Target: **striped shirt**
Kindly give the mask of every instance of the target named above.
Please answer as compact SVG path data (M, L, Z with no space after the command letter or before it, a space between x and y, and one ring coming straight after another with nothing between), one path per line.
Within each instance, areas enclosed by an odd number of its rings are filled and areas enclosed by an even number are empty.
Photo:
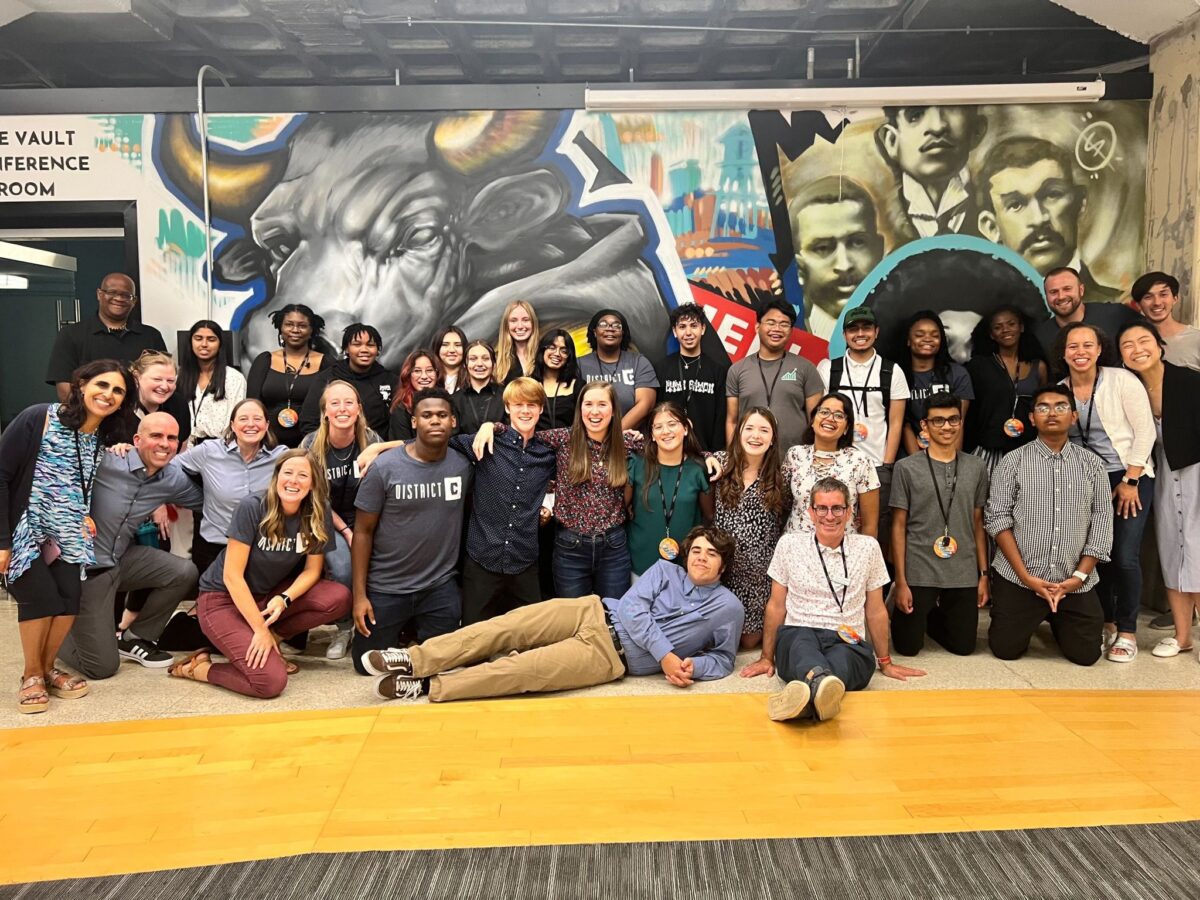
M985 514L986 528L991 537L1011 530L1024 565L1032 576L1056 583L1070 578L1083 556L1092 556L1100 562L1108 562L1113 538L1113 509L1108 476L1100 459L1095 454L1068 441L1060 452L1054 452L1039 438L1005 456L995 469ZM992 563L996 573L1015 584L1023 583L999 549ZM1072 593L1082 593L1094 587L1099 578L1093 570L1082 587Z

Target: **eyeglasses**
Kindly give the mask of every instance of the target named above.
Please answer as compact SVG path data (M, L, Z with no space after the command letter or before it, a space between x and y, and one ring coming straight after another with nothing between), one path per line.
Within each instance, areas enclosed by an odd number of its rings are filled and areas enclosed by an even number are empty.
M1065 402L1060 402L1052 405L1045 403L1039 403L1034 407L1034 411L1039 414L1046 414L1052 411L1059 414L1065 414L1071 412L1071 407L1069 403Z
M832 516L838 519L847 512L848 507L841 505L830 506L824 505L815 505L811 507L819 517Z
M623 331L623 327L622 323L618 321L602 321L597 324L597 330Z
M820 408L816 410L816 416L819 418L831 418L836 422L841 422L846 421L847 417L845 413L841 411L832 410L824 408Z
M134 295L126 291L113 291L104 289L100 289L100 293L105 295L111 299L119 300L125 302L129 302L134 299Z
M954 415L948 417L938 416L927 419L928 423L935 428L940 428L948 426L957 427L961 425L962 419L960 415Z

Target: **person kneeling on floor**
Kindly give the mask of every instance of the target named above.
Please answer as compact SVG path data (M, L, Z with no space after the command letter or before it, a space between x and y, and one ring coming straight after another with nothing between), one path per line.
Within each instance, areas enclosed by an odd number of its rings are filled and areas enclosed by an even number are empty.
M414 700L427 693L433 702L566 690L608 683L628 674L645 675L661 672L669 683L682 688L701 680L716 680L732 673L745 610L733 593L719 583L733 556L735 541L721 530L697 525L684 539L682 550L687 570L666 558L655 563L619 601L591 595L577 599L556 599L529 605L405 649L371 650L360 657L364 669L381 676L374 689L379 698Z
M742 670L742 677L778 674L786 686L768 699L768 715L775 722L808 716L824 722L838 715L845 692L866 689L877 664L883 675L901 680L926 674L922 670L896 665L888 655L889 621L882 590L889 580L879 544L869 536L845 532L850 493L843 482L826 476L811 489L808 513L816 531L786 534L780 539L768 570L773 585L765 612L762 657Z

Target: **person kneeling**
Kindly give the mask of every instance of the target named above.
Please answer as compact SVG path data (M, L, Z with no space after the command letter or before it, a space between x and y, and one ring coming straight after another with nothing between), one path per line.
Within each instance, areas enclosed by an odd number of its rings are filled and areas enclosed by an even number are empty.
M881 589L889 581L879 544L869 536L845 532L850 492L841 481L828 477L820 479L811 489L808 513L816 528L815 533L787 533L780 539L768 570L773 585L765 613L762 657L742 670L742 677L778 674L786 686L768 699L768 715L774 721L785 721L808 715L822 722L838 715L845 692L866 689L877 663L882 674L902 681L926 672L894 664L888 654L889 620ZM871 642L863 637L864 625ZM874 658L873 647L882 652Z
M362 667L381 677L374 688L379 698L414 700L427 693L434 702L575 689L615 681L626 674L641 675L661 672L677 688L728 676L732 672L744 617L744 607L719 580L734 555L734 540L718 529L697 525L682 543L686 569L666 559L658 561L618 600L591 595L577 599L555 599L530 605L428 640L410 649L373 650L362 655Z
M252 495L241 501L231 521L228 544L199 579L199 623L228 663L213 663L207 651L200 651L169 669L172 676L213 683L244 695L266 699L279 696L296 667L282 658L277 643L318 626L337 622L350 612L350 590L336 582L322 579L325 553L333 547L334 533L323 466L315 465L307 450L291 450L279 457L265 498Z

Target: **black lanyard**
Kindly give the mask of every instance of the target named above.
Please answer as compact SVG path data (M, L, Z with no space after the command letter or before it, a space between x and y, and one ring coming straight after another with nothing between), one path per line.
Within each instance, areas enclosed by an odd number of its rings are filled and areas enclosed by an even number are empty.
M98 436L97 438L92 461L93 465L90 478L85 476L79 433L75 430L74 435L77 469L85 508L90 506L90 490L98 470L99 458L102 451Z
M823 555L822 548L814 533L814 542L824 575L832 597L840 612L844 612L844 607L849 585L848 565L844 548L844 537L838 546L841 556L846 583L842 588L841 598L839 599L826 565Z
M934 487L939 509L942 515L944 523L944 538L950 535L950 516L956 491L957 479L957 465L958 455L956 451L953 470L948 470L947 477L947 484L949 496L949 502L943 507L941 490L927 449L925 456L931 479Z
M761 380L767 400L767 408L772 408L773 393L780 377L786 356L782 356L779 361L779 365L770 386L768 387L763 368L761 355L756 355L756 360Z
M662 466L657 481L664 516L666 533L669 538L670 534L670 525L678 497L680 485L682 480L682 473L683 465L682 461L677 472L672 496L670 506L668 507L665 493L662 482Z
M611 384L617 384L616 378L620 370L623 357L623 351L619 351L618 360L613 365L611 375L606 376L604 367L605 363L600 357L597 351L597 365L602 379L607 381Z
M288 408L291 408L291 402L294 389L299 377L308 364L310 356L311 346L306 352L300 366L293 369L293 374L291 379L287 384L287 398L286 403ZM286 378L288 368L292 368L288 361L286 349L283 353L284 371Z
M1094 380L1090 399L1088 403L1088 411L1085 425L1077 422L1076 426L1079 430L1082 443L1086 448L1091 449L1089 439L1089 435L1093 414L1096 404L1096 398L1100 377L1100 370L1099 366Z
M691 386L693 382L689 370L685 379L685 367L683 361L683 355L680 353L679 362L679 377L684 394L683 407L685 414L689 413L690 398L692 394L692 390ZM698 381L702 371L703 356L700 356L695 359L696 365L696 373L695 380ZM771 401L768 397L768 406Z
M484 421L494 421L487 417L495 396L494 391L477 391L472 387L468 386L463 393L470 407L475 420L472 426L476 430ZM477 401L481 396L484 400L482 411Z
M843 369L843 379L850 391L852 401L864 420L869 418L867 395L871 376L880 357L877 352L873 357L862 387L855 386L850 374L851 359L847 356ZM888 410L884 410L885 417Z

